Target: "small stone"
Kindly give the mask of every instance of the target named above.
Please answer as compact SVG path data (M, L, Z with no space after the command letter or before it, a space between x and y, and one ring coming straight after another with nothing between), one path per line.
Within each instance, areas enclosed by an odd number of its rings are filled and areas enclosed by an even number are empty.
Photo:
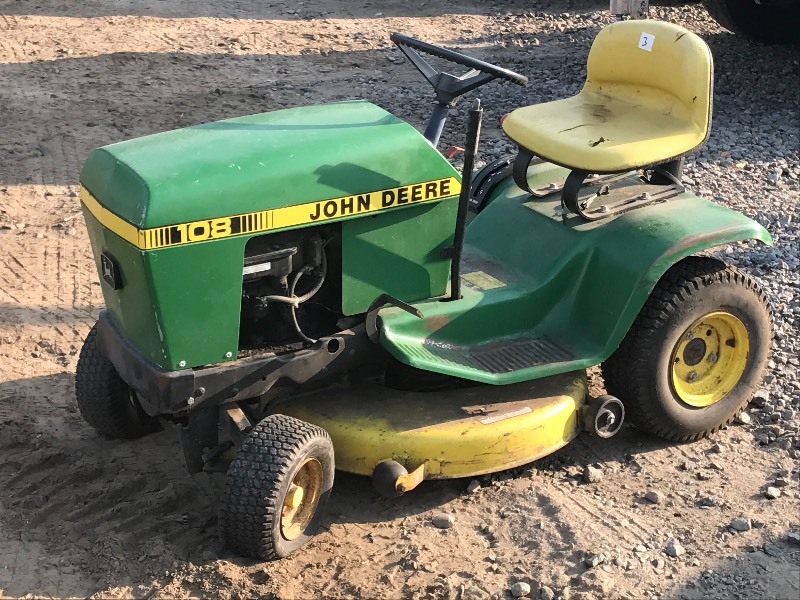
M663 560L659 558L653 560L652 563L655 569L659 570L663 568L665 564Z
M603 563L605 559L604 555L600 554L596 555L593 555L583 560L585 566L589 568L593 568Z
M467 492L469 493L473 493L482 487L478 480L473 480L468 484L467 488Z
M639 553L643 553L647 552L647 548L644 545L640 544L634 548L634 552Z
M767 555L777 558L783 556L783 553L781 549L775 545L771 544L765 544L763 550Z
M68 236L72 236L76 235L77 231L74 227L68 227L65 232L66 235Z
M781 495L781 490L776 487L769 486L766 490L764 494L768 499L778 499Z
M476 586L469 586L463 590L461 596L462 600L483 600L489 597L488 593L482 589Z
M720 454L724 453L724 446L718 443L714 443L709 450L710 453Z
M761 389L756 391L750 403L757 407L762 408L769 403L769 392L765 389Z
M773 481L773 485L780 488L789 486L790 484L789 480L784 477L778 477Z
M678 557L684 554L685 550L679 542L673 538L671 538L666 542L664 550L667 555L671 557Z
M745 412L741 412L735 419L736 423L742 424L746 425L751 423L751 418L749 414Z
M698 506L703 507L714 507L719 506L723 503L718 498L711 496L705 496L707 497L702 497L697 500Z
M541 586L540 588L539 595L541 600L555 600L556 596L555 591L551 588L547 586Z
M597 483L603 479L603 473L601 469L594 467L588 464L584 469L583 474L583 478L584 482L589 483Z
M516 582L510 586L510 591L513 597L517 598L524 597L529 595L531 591L531 587L528 583L522 582Z
M454 526L455 519L452 515L445 513L437 513L431 517L431 521L434 526L440 529L448 529Z
M796 545L800 545L800 532L789 532L787 535L787 541Z
M654 504L659 504L663 503L663 494L657 491L651 490L645 494L644 498L648 501Z
M752 522L750 519L742 517L737 517L730 522L730 528L736 531L742 532L750 530L752 527Z

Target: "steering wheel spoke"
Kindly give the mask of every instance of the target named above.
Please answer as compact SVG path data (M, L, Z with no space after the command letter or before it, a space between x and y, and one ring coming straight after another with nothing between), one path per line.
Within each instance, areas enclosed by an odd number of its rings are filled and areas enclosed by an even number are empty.
M527 77L503 68L448 49L437 46L397 33L392 33L390 38L433 87L436 93L438 101L443 105L450 105L455 98L497 78L505 79L519 85L525 85L528 81ZM458 77L437 70L427 62L421 53L431 55L468 68L468 72Z

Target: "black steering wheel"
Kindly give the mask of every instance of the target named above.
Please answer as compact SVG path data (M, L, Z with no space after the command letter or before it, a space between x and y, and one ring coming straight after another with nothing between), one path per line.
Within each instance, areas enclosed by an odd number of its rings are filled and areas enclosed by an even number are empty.
M421 41L399 33L391 33L390 38L430 83L436 92L438 101L442 104L449 105L457 97L495 79L503 79L519 85L524 85L528 84L528 78L515 72L457 52ZM471 69L471 71L460 77L456 77L447 73L436 71L419 53L435 56Z

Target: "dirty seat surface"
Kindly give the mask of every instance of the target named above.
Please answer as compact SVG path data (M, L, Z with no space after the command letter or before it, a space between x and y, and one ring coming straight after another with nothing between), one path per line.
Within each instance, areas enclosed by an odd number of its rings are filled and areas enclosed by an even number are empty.
M615 23L604 28L595 39L588 58L586 83L577 95L567 99L519 108L511 113L503 123L504 130L517 144L554 163L589 172L618 172L664 162L685 154L704 142L710 131L713 62L708 47L698 36L679 26L659 21L634 20Z

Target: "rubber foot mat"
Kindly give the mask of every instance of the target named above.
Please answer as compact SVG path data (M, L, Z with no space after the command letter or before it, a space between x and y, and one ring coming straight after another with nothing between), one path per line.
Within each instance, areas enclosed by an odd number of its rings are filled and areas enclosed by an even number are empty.
M536 338L523 336L472 346L461 346L443 343L433 340L426 340L422 344L404 343L397 343L398 349L407 354L424 360L469 368L494 374L507 373L540 365L570 361L575 359L573 354L547 338Z

